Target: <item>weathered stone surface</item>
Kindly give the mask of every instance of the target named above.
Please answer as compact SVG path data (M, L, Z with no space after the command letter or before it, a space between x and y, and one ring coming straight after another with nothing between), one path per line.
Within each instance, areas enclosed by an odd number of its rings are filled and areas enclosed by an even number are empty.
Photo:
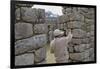
M24 9L25 13L23 14L22 18L24 21L33 23L36 22L43 23L44 21L45 15L45 11L42 9L30 8ZM43 19L43 20L42 21L42 19Z
M89 57L89 52L87 51L80 53L70 53L70 59L78 61L81 61L86 58Z
M45 46L46 42L47 44L47 39L46 34L40 34L42 35L38 35L34 36L34 41L37 47L41 47Z
M25 12L22 17L23 20L29 22L36 22L38 18L37 16L38 14L37 9L33 8L35 9L30 8L24 9L23 8L21 9L25 11Z
M81 39L83 44L87 44L90 43L90 38L85 38Z
M70 21L84 21L84 16L80 14L76 13L77 14L72 13L70 16Z
M68 50L70 53L74 52L74 48L72 46L68 46Z
M35 55L34 59L35 63L40 63L46 60L46 47L42 47L44 48L41 48L37 50L36 50L34 55Z
M95 60L94 53L89 57L90 61L94 61Z
M95 29L94 25L91 25L90 27L91 31L94 31L94 27Z
M20 8L19 8L18 9L17 8L15 12L16 20L20 20Z
M67 9L62 9L62 13L67 14L71 13L72 12L72 8L70 7L65 8Z
M78 29L81 28L84 23L83 22L75 21L71 21L73 22L68 22L67 24L69 29L70 28L74 28Z
M40 48L44 46L45 46L45 45L47 41L46 39L46 35L44 34L42 35L37 35L30 38L25 39L16 41L15 44L15 55L16 55L30 51L36 49Z
M69 21L69 16L65 14L65 15L60 16L58 17L58 21L59 23L63 23Z
M83 16L89 19L94 19L95 15L93 13L89 12L87 13L82 14L85 15Z
M94 42L95 38L94 40L94 37L91 37L90 40L90 42Z
M33 31L32 24L24 23L16 23L15 26L15 39L19 39L28 37L33 35Z
M42 34L47 33L48 28L47 28L46 24L35 24L34 27L34 33L37 34Z
M78 12L82 13L86 13L90 10L87 8L79 7L78 10Z
M33 65L34 63L34 54L32 53L26 53L28 54L18 55L20 56L15 56L15 64L16 66L23 65Z
M22 39L24 40L19 40L15 42L15 55L17 55L34 49L36 48L36 46L34 41L34 37L30 37L32 38Z
M85 38L86 36L86 32L83 30L79 29L75 29L73 30L72 31L73 37L80 38Z
M89 19L85 18L85 23L95 24L93 23L96 23L94 21L96 20L92 19Z
M82 39L76 39L74 38L70 41L74 44L81 44L82 43Z
M81 52L85 51L85 50L90 48L92 46L89 44L82 44L74 46L74 50L77 52Z

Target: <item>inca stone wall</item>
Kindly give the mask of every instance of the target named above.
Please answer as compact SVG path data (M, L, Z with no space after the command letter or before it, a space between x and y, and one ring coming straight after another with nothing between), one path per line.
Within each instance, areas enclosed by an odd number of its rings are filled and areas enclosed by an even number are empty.
M34 5L26 4L18 4L20 5L16 5L16 9L15 13L16 17L15 24L15 65L25 65L40 64L44 64L46 61L46 49L45 45L49 42L54 38L53 35L53 31L57 28L61 29L65 29L67 32L67 29L71 29L72 31L73 37L71 41L68 45L69 57L69 62L81 62L90 61L94 61L94 22L95 24L94 15L94 9L92 8L73 7L66 7L68 6L63 7L62 12L64 14L52 20L45 17L45 10L43 9L30 8ZM50 33L51 31L51 35Z
M18 4L20 5L16 5L16 9L15 13L16 17L15 26L15 65L28 65L37 64L41 64L45 63L46 59L46 50L45 45L47 42L47 37L45 29L47 29L45 25L43 24L45 21L45 10L43 9L30 8L33 6L31 5L27 5L29 4L24 5L22 4Z
M89 8L75 7L69 7L65 6L65 8L64 6L62 10L63 14L63 15L58 18L59 21L58 22L66 25L64 26L66 27L62 26L66 29L71 29L72 31L73 37L70 43L69 42L69 46L68 48L70 56L69 58L69 62L81 62L90 61L94 61L94 25L95 21L94 16L95 18L94 14L94 10L93 8Z

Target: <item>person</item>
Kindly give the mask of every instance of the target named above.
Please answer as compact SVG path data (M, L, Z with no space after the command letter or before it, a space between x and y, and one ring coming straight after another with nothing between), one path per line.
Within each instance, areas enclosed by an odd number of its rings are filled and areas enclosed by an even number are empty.
M71 34L71 30L69 30L69 32L67 36L64 36L64 31L62 31L58 29L57 28L54 32L54 38L55 36L54 40L51 41L50 45L51 49L51 53L55 53L54 54L56 61L56 63L64 63L68 62L69 56L68 49L67 51L68 44L71 40L73 35ZM66 32L66 34L67 34L67 33Z

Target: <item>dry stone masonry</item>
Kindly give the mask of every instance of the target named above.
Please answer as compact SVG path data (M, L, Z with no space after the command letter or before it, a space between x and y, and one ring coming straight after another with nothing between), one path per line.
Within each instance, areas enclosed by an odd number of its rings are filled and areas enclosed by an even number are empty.
M38 64L42 64L46 63L46 51L45 44L47 43L47 39L46 30L45 32L46 27L43 23L45 22L45 10L43 9L30 8L33 6L31 5L27 5L19 4L21 5L16 5L17 8L16 9L15 13L16 17L15 30L15 65L29 65Z
M94 61L94 26L95 22L94 17L95 17L94 13L94 9L92 8L88 8L76 7L72 7L64 6L62 10L62 11L64 15L60 16L59 19L60 21L59 22L68 24L67 25L67 27L65 28L72 29L73 38L72 39L70 43L69 44L69 48L68 46L70 56L69 61L70 62L83 62L90 61Z
M43 9L30 8L34 5L26 4L18 4L20 5L16 5L16 9L15 13L16 17L15 26L15 65L24 65L41 64L45 64L46 62L46 49L45 45L47 44L48 40L51 40L55 37L52 36L52 39L48 36L51 36L49 33L50 30L51 32L51 34L53 34L52 32L57 28L61 29L65 29L67 32L67 29L71 29L72 31L73 37L71 41L68 45L69 57L69 62L79 62L94 61L94 27L95 20L94 19L95 15L93 14L95 13L93 8L77 7L72 7L64 6L62 10L63 15L57 17L52 19L48 18L45 17L45 10Z

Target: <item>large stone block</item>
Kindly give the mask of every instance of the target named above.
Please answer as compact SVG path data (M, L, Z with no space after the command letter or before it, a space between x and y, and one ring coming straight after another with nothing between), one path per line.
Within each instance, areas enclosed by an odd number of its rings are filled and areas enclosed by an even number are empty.
M65 14L66 15L59 16L58 19L58 23L63 23L69 21L69 15Z
M84 39L80 39L82 40L82 44L87 44L91 42L90 38L82 38Z
M32 53L26 53L28 54L18 55L20 56L15 56L15 64L16 66L25 65L33 65L34 63L34 54Z
M38 35L25 39L16 41L15 44L15 55L16 55L27 52L33 50L38 49L45 46L46 42L47 42L46 35L44 34L42 35Z
M85 15L83 16L89 19L94 19L95 18L95 14L90 12L82 14Z
M74 38L70 41L74 44L81 44L82 43L82 39L76 39Z
M37 47L41 47L45 46L46 42L47 44L47 39L46 34L42 34L40 35L35 35L34 37L34 41Z
M91 46L91 44L82 44L74 46L74 50L77 52L81 52L85 51L85 50L90 48Z
M23 21L34 23L38 23L36 22L43 23L44 22L45 14L45 10L43 9L30 8L24 9L23 8L21 9L25 11L25 13L23 13L22 17Z
M85 23L89 23L94 25L95 21L96 20L92 19L85 18Z
M67 23L68 27L69 28L73 28L74 30L74 28L78 29L81 28L84 23L79 21L72 21Z
M24 23L16 23L15 26L15 39L20 39L32 36L33 35L33 31L32 24Z
M35 24L34 27L34 33L36 34L40 34L47 33L48 29L46 24Z
M69 19L70 17L70 21L84 21L84 16L78 13L74 13L76 14L73 13L71 15L70 13Z
M85 38L86 36L86 32L84 30L78 29L73 29L72 31L73 37L80 38Z
M76 53L70 53L70 59L72 60L81 61L86 58L89 57L89 51L84 51L86 52Z
M20 20L20 8L17 8L15 12L15 14L16 20Z
M33 50L37 48L35 42L34 41L34 37L30 37L32 38L22 39L24 40L19 40L15 42L15 55L22 54L20 53L25 53L25 52Z
M37 50L36 49L34 56L35 54L34 59L35 63L40 63L46 60L46 47L42 47L44 48L41 48Z

